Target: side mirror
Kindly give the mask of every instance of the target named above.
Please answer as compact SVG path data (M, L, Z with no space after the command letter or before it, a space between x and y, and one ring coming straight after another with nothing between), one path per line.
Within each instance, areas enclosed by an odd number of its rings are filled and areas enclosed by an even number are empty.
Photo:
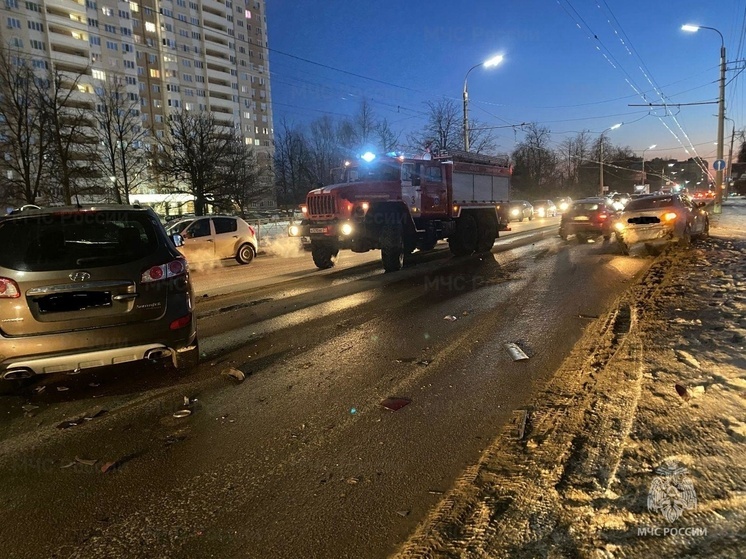
M181 234L175 233L171 235L171 239L173 243L176 247L180 247L184 245L184 238Z
M418 175L414 175L414 173L411 177L411 182L412 186L420 186L421 184L421 177Z

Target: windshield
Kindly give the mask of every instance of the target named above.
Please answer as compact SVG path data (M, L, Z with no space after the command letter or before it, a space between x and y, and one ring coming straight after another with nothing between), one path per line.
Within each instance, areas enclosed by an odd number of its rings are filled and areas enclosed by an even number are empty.
M146 214L139 212L115 211L82 211L80 212L54 213L18 219L10 219L0 223L0 246L4 247L0 254L0 266L21 271L44 271L73 269L83 266L91 268L129 262L144 257L158 247L157 224Z
M184 220L177 221L168 225L166 228L167 233L170 235L183 232L192 222L192 219L182 219Z
M674 201L672 197L656 198L643 197L631 201L626 205L625 210L636 210L657 209L674 205Z
M363 165L356 167L349 168L347 174L347 182L374 181L400 181L400 165L392 163L376 163L378 164Z

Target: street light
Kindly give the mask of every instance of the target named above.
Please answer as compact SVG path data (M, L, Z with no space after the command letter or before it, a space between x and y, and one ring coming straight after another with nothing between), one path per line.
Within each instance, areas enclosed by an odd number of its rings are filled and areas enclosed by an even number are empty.
M497 55L470 68L467 72L464 80L463 93L463 123L464 145L465 151L469 152L469 139L468 116L468 98L467 81L470 72L476 68L481 66L488 67L494 67L501 63L503 59L503 55Z
M650 146L649 147L642 150L642 185L646 184L645 177L645 172L644 168L645 160L645 152L648 150L654 149L658 145L654 144Z
M604 134L608 131L617 129L622 126L622 123L618 123L606 129L601 133L599 141L600 145L600 164L599 187L599 196L602 197L604 196L604 185L603 170L604 148L603 138L604 140Z
M717 160L723 160L724 148L725 81L726 65L726 50L722 33L718 30L712 27L685 24L680 28L684 31L691 32L696 32L701 29L705 29L717 32L721 39L720 60L720 75L719 98L718 125ZM723 169L716 170L716 192L713 213L718 214L722 212L723 187Z

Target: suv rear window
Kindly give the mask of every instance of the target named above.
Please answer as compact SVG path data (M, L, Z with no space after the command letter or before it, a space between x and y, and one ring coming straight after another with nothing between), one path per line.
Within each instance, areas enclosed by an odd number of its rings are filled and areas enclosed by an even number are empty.
M657 198L643 197L630 201L625 207L625 211L634 210L654 209L673 206L674 202L672 197Z
M63 270L83 267L92 268L127 263L148 255L158 248L158 234L155 223L147 214L140 212L116 211L81 211L52 213L0 221L0 246L4 247L0 254L0 266L20 271L40 271Z
M591 203L585 202L587 203L577 203L573 204L572 209L574 211L594 211L599 209L599 203L594 203L596 202Z

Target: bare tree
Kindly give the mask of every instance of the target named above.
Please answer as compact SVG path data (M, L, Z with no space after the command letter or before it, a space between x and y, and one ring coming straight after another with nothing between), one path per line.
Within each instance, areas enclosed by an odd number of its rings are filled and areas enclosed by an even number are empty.
M579 168L587 162L591 155L591 139L589 131L585 130L577 133L574 137L565 139L560 145L557 151L558 162L563 173L567 180L567 184L572 187L576 187L579 183L580 177Z
M148 179L148 156L143 142L149 134L142 125L140 114L139 103L135 98L131 99L120 77L111 77L96 89L96 110L92 113L97 126L97 143L95 147L94 161L100 176L104 177L107 182L111 180L116 202L129 204L129 194Z
M51 139L46 119L46 113L40 103L42 96L40 89L45 82L37 78L29 60L17 52L10 52L0 46L0 152L5 157L0 162L0 166L4 171L0 176L0 186L4 192L4 202L19 201L34 204L43 193L48 175L49 167L45 154Z
M378 141L378 148L385 153L396 150L399 143L399 140L401 133L394 132L386 118L378 122L375 130Z
M310 165L313 176L316 183L328 184L331 178L331 169L340 166L345 157L344 151L339 146L336 126L333 118L325 115L310 123L308 138L311 161Z
M308 148L307 140L300 129L283 119L275 132L275 182L278 193L278 203L282 206L291 206L301 203L308 191L315 186L311 170L312 160L312 155Z
M376 128L376 122L373 109L369 101L365 98L363 98L358 110L353 119L353 123L355 128L357 145L358 150L364 150L370 147L371 142L373 141Z
M271 189L271 167L266 164L262 165L253 149L248 146L240 135L236 134L233 138L226 158L224 169L225 175L224 182L225 186L220 198L227 204L238 209L242 217L245 217L250 204L259 200L268 194Z
M469 141L470 151L474 153L485 154L493 154L497 148L494 135L491 128L484 126L478 119L471 119L469 122ZM461 141L463 143L463 137Z
M80 194L83 190L83 181L92 177L93 173L90 148L96 140L92 127L91 104L85 93L79 90L88 88L81 80L87 74L58 71L52 68L47 72L46 81L40 89L40 99L51 138L47 151L52 170L51 177L54 184L60 188L62 201L66 204L71 204L73 195Z
M557 158L550 146L550 130L535 123L527 124L524 140L518 144L512 156L515 163L514 168L515 184L521 189L536 192L550 189L557 178Z
M233 142L233 131L217 124L211 113L201 112L196 113L184 110L170 113L166 129L161 137L156 136L157 148L153 154L152 162L154 171L174 191L187 192L194 196L195 215L204 215L207 205L211 200L221 198L226 187L226 175L225 170Z
M434 153L463 149L463 135L462 128L463 122L460 111L455 102L450 99L442 99L438 101L426 101L428 117L423 130L408 137L408 141L412 149L419 151L427 148Z

